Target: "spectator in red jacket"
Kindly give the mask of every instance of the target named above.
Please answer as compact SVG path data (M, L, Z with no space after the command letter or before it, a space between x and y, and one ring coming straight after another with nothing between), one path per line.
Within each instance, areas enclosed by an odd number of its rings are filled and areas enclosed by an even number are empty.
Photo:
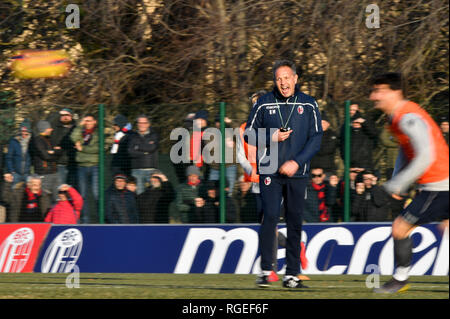
M55 224L77 224L79 220L81 210L83 206L83 199L79 193L72 187L66 184L64 184L59 186L58 191L58 201L49 212L46 217L44 221L49 222Z

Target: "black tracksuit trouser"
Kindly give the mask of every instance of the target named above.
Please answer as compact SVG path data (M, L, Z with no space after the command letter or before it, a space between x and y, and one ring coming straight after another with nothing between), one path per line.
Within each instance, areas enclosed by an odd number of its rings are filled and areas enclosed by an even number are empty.
M273 254L273 249L276 233L276 228L280 217L281 201L284 197L285 218L287 230L286 255L286 275L292 275L297 276L300 272L300 246L304 205L306 188L308 180L307 178L290 178L286 176L274 176L260 175L260 188L263 210L263 218L259 233L259 240L261 256L261 268L264 272L272 270Z

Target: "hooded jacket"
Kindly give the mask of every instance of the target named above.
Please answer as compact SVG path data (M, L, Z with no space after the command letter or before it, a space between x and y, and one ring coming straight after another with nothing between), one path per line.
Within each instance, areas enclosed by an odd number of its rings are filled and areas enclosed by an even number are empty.
M358 110L351 118L351 122L359 118L363 118L367 121L361 124L361 128L355 128L351 125L350 132L351 139L350 148L350 167L373 168L373 149L376 149L378 133L372 122L367 116L363 116ZM341 157L344 161L345 147L345 127L342 125L340 136L340 151Z
M126 189L120 190L116 188L113 183L105 192L105 219L107 223L116 224L121 224L138 223L138 215L136 199L133 193Z
M283 97L279 92L277 88L258 99L249 116L246 126L246 134L245 139L249 144L257 146L257 154L258 174L278 176L278 170L287 160L294 160L299 166L299 168L293 177L300 178L307 178L309 173L310 163L311 158L316 154L320 148L323 132L321 124L321 117L317 103L314 98L301 92L296 84L294 95L288 98ZM287 140L276 143L271 141L271 136L275 131L284 125L293 131Z
M21 136L15 136L10 139L8 147L8 151L5 157L6 168L6 172L11 173L15 172L22 175L26 175L30 173L31 162L31 158L30 154L29 147L27 153L23 154L20 140ZM31 142L31 136L30 139Z
M175 193L173 188L169 181L162 181L158 176L157 178L161 181L161 186L157 188L151 187L146 188L146 190L137 197L137 203L139 214L139 219L140 223L169 223L169 205L175 198Z

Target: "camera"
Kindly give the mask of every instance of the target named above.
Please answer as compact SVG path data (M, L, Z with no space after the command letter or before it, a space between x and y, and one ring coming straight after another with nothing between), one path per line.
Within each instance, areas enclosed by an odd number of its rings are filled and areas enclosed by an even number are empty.
M287 132L291 129L289 128L281 127L280 130L280 132Z

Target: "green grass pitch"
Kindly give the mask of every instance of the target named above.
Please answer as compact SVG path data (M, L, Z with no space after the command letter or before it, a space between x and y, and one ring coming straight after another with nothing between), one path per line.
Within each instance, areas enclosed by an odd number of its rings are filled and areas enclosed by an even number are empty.
M0 299L449 299L449 276L416 276L410 277L410 288L407 292L390 295L373 294L372 290L366 287L367 275L310 275L310 281L303 282L310 288L298 290L290 290L282 287L280 282L273 283L271 287L262 289L255 286L255 275L217 274L141 274L79 273L79 287L68 288L66 282L75 287L76 281L73 277L67 280L68 274L25 273L21 274L3 273L0 276ZM391 276L381 276L380 281L382 285Z

